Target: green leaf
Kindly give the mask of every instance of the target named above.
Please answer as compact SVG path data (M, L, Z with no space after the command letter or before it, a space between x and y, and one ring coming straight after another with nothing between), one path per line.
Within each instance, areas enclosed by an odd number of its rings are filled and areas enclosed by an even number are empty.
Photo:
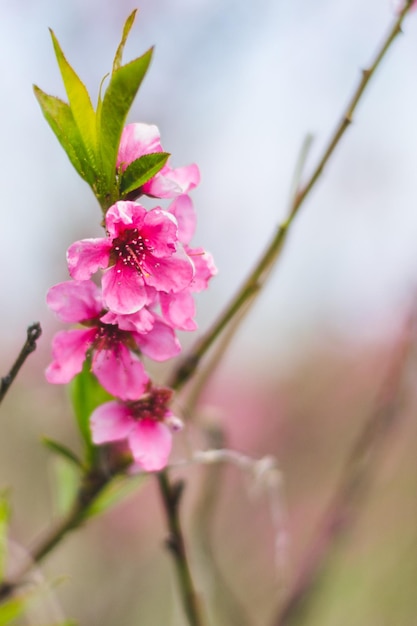
M142 56L116 70L112 74L102 102L98 133L99 146L101 157L101 171L104 177L104 189L100 189L101 197L109 194L109 202L113 203L117 198L113 197L115 180L117 154L121 135L126 117L149 66L152 55L152 48Z
M87 90L84 84L70 65L66 59L54 32L50 29L51 35L56 56L74 120L78 128L90 162L93 168L96 162L97 146L96 126L95 113Z
M54 459L54 499L54 503L56 507L56 511L57 515L62 516L68 514L74 504L78 491L80 483L80 473L76 469L73 463L70 463L62 457Z
M94 460L95 447L92 441L89 420L91 414L95 408L113 398L108 392L104 390L90 370L90 362L87 360L81 373L76 376L70 386L70 390L72 402L77 420L79 430L85 445L86 457L87 466Z
M170 155L169 153L161 152L144 155L132 162L126 169L121 176L120 190L122 195L125 195L134 190L139 188L159 172L166 163Z
M30 598L30 596L22 596L18 597L14 597L8 600L0 605L0 626L6 626L10 624L23 614Z
M94 501L86 513L86 519L100 514L118 503L123 499L134 493L145 484L148 475L142 474L134 477L118 476L111 481Z
M47 448L59 456L76 465L79 469L83 469L82 463L75 453L64 445L54 440L47 437L43 437L42 442Z
M34 92L46 119L79 175L87 182L92 185L95 183L97 176L92 168L81 137L80 132L75 122L69 105L58 98L47 94L35 85Z
M121 67L122 57L126 41L135 19L137 11L136 8L129 16L126 21L123 29L122 38L118 47L114 58L113 67L113 73Z
M7 536L9 524L10 510L8 498L8 495L6 491L2 491L0 494L0 580L1 582L4 578L7 556Z

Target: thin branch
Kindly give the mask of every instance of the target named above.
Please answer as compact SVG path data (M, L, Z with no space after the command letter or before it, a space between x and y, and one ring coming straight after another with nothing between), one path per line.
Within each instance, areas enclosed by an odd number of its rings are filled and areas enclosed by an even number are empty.
M7 375L0 379L0 403L1 403L8 390L15 379L18 373L29 355L36 349L37 345L36 343L42 332L40 324L37 322L30 325L27 330L27 338L15 362Z
M41 562L72 531L76 529L87 519L90 508L105 488L117 474L122 473L126 470L126 459L116 459L114 466L108 464L102 469L95 467L90 470L84 475L72 507L68 514L47 530L43 536L28 552L28 559L11 578L3 581L0 585L0 602L5 600L13 594L15 590L25 583L25 577L35 565Z
M273 622L273 626L286 626L299 623L307 610L308 602L320 581L323 572L332 554L357 519L360 510L360 506L369 490L373 472L378 459L377 455L398 417L402 398L404 375L411 346L410 329L407 329L396 351L387 378L384 382L375 409L363 426L351 449L342 471L341 476L330 502L323 514L314 538L303 560L293 583L288 592L285 602L281 605Z
M250 274L225 309L209 329L195 344L190 353L180 360L167 385L177 390L181 389L194 373L203 357L231 321L247 302L255 298L262 287L269 272L278 258L290 227L301 207L320 177L326 165L352 121L354 113L369 83L393 42L401 31L403 21L411 7L412 0L406 0L403 9L399 13L369 68L363 70L361 79L324 152L313 172L306 183L294 196L289 212L288 218L278 227L272 240Z
M172 555L175 563L178 581L182 598L183 606L190 626L203 626L202 612L194 585L187 557L184 538L180 523L179 512L179 506L184 486L183 482L170 483L166 470L162 471L157 476L161 496L167 520L169 530L169 534L166 544Z

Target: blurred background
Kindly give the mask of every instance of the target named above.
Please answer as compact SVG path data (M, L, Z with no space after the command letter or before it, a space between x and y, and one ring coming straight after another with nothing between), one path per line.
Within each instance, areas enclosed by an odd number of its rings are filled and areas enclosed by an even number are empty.
M140 10L125 52L125 61L156 45L153 63L128 120L158 124L173 167L197 162L203 175L200 187L192 194L200 221L194 242L212 251L220 273L197 302L200 330L207 328L260 255L279 221L285 219L295 162L307 132L314 136L305 174L312 170L360 77L360 70L369 64L395 13L391 0L352 0L348 3L266 0L142 0L100 0L0 0L0 67L3 93L0 100L1 166L0 326L1 372L5 374L23 342L28 322L41 320L44 336L1 407L0 485L12 488L13 540L23 546L50 522L56 510L56 468L39 441L43 433L78 446L65 390L47 385L42 373L50 358L50 338L59 325L45 306L46 290L67 277L65 250L77 238L99 236L101 215L89 187L78 177L41 114L31 88L34 82L48 93L65 97L47 29L53 28L67 56L95 99L101 79L109 70L125 18L134 7ZM407 316L415 306L417 275L417 120L417 13L413 13L372 82L347 133L294 224L277 268L210 382L198 412L208 423L221 425L229 446L255 458L275 454L283 474L287 544L280 567L274 563L274 526L265 496L252 499L250 485L237 468L222 467L215 512L209 532L223 599L214 600L219 612L215 624L270 624L285 585L290 584L336 482L352 441L373 409ZM383 446L371 491L350 535L334 555L305 622L311 625L415 625L417 558L417 472L415 403L411 367L402 417ZM89 626L183 624L169 557L163 549L164 519L153 480L136 495L67 540L42 567L47 577L59 583L40 623L45 626L58 620L54 610ZM186 525L195 539L191 549L202 589L205 583L197 529L199 498L209 470L194 467L184 472L188 485L184 502ZM193 447L206 445L197 427L190 434ZM174 459L186 456L186 444L180 441ZM193 337L183 335L183 346L191 345Z

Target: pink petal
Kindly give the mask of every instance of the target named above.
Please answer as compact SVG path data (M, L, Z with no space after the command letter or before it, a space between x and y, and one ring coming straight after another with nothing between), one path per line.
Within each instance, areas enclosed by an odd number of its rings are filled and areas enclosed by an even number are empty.
M142 228L147 211L141 204L130 201L118 201L108 209L105 219L106 229L111 239L118 237L122 233L127 230L136 228L140 231Z
M76 323L95 318L101 312L102 308L101 291L92 281L66 281L56 285L49 289L46 299L49 308L55 312L63 322L72 323Z
M147 271L146 282L149 286L154 287L159 291L172 292L180 291L188 287L191 282L194 275L194 267L192 262L182 248L178 248L176 252L167 258L163 258L153 259L148 256L144 265Z
M160 134L158 128L154 125L150 125L142 123L134 123L126 126L123 130L120 142L117 159L117 167L123 170L132 162L145 154L153 153L162 151L160 140Z
M124 315L120 315L109 311L100 318L103 323L108 324L117 325L120 330L133 331L140 333L147 333L152 329L154 322L154 314L146 307L144 307L135 313Z
M172 198L189 192L199 184L200 180L200 173L197 165L193 164L188 166L173 169L166 165L151 179L143 185L142 189L143 193L158 198Z
M158 471L162 469L166 466L172 445L172 436L170 430L165 424L148 419L144 419L135 423L133 428L128 435L128 440L135 462L139 464L145 471Z
M192 202L189 196L183 194L174 199L172 203L168 206L168 211L174 215L178 224L178 239L184 244L188 244L193 236L196 228L196 216Z
M105 268L108 266L111 247L112 245L110 240L101 238L95 239L86 239L78 241L71 245L67 252L67 261L70 274L72 278L82 281L87 280L100 268Z
M160 294L161 310L164 318L176 329L188 331L193 331L198 327L194 320L195 312L195 304L192 295L189 290L185 290L176 294Z
M75 329L71 330L58 332L55 336L52 343L53 360L46 370L45 374L48 382L56 384L66 384L77 374L81 372L87 351L91 346L96 334L96 329Z
M195 272L193 279L190 285L190 289L194 292L200 292L207 289L209 280L218 273L212 255L204 250L203 248L190 248L186 246L186 251L194 264Z
M92 439L95 444L100 444L120 440L126 438L134 425L134 422L130 414L129 408L124 404L115 401L111 401L97 407L93 412L90 418L90 426L92 434Z
M111 394L123 400L133 400L137 399L142 395L149 380L143 365L140 360L129 351L127 347L122 344L117 344L113 350L101 350L94 353L92 364L92 370L102 386Z
M142 275L134 268L120 263L105 270L102 280L103 299L106 307L115 313L122 315L130 314L136 312L146 305L148 301L146 289Z
M181 346L172 328L163 322L155 319L154 325L151 331L145 334L135 334L135 339L141 351L150 358L156 361L163 361L175 357L181 350Z
M151 255L159 258L171 255L175 249L175 245L178 240L177 232L178 228L175 217L171 214L158 208L147 211L141 231L141 235L145 241Z

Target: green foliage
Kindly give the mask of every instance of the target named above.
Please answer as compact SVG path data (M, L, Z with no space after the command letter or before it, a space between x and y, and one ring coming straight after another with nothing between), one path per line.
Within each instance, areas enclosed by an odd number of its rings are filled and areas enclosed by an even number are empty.
M46 447L60 457L74 464L81 469L83 468L82 463L75 453L64 445L54 440L47 437L43 437L42 442Z
M13 623L17 619L23 614L26 608L31 596L26 595L24 596L14 597L6 601L0 605L0 626L6 626Z
M44 92L38 87L34 85L34 92L46 119L79 175L90 185L104 212L120 197L119 178L116 169L116 159L122 131L127 115L150 64L152 49L127 64L122 65L122 54L137 11L133 11L127 19L124 26L121 40L117 48L108 85L102 98L101 89L96 112L94 109L86 87L67 60L54 33L50 31L56 57L68 99L68 104L59 99ZM147 181L155 171L156 161L149 164L149 172L141 171L139 179L148 176Z
M112 72L109 84L105 92L101 106L98 133L98 141L100 152L100 162L103 179L103 186L98 192L101 203L106 210L118 197L118 190L115 182L116 162L119 143L126 117L149 66L152 54L152 48L142 56Z
M126 196L130 192L139 188L162 169L170 155L164 152L158 152L144 155L132 162L121 175L120 190L122 198Z
M93 187L96 179L95 171L92 167L88 156L79 130L75 122L70 106L58 98L49 95L45 93L38 87L34 85L34 92L44 115L54 133L61 144L74 167L81 177Z
M113 67L112 71L114 72L120 68L122 60L122 57L127 38L133 25L136 16L137 10L135 9L128 17L125 23L123 30L122 37L116 52L113 63Z
M57 40L52 30L50 31L56 56L68 98L70 107L75 123L79 130L89 160L93 167L95 165L97 149L95 114L87 89L76 73L67 61Z
M147 477L144 473L134 477L119 476L115 477L104 489L98 497L97 497L89 508L86 514L86 518L93 517L102 513L119 503L123 499L136 492L145 484Z
M79 488L80 482L80 473L77 469L74 464L69 462L62 457L54 459L54 496L54 504L58 515L63 516L68 514L74 505Z
M9 524L10 510L8 498L8 493L4 491L0 493L0 582L4 579L7 555L7 537Z
M71 399L76 417L79 430L85 446L85 465L90 467L95 455L95 447L92 441L89 423L89 419L95 408L113 398L108 392L104 390L90 370L90 363L88 358L84 365L82 372L76 376L70 386Z

